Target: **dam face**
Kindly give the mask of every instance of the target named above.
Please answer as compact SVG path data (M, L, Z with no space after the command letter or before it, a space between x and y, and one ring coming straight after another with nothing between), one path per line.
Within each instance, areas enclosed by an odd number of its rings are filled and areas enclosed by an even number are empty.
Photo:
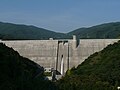
M77 37L73 36L73 39L65 40L51 40L53 39L47 40L24 40L6 41L0 41L0 42L5 43L8 47L12 47L12 48L20 53L20 55L28 58L35 62L41 66L43 66L45 68L52 68L61 74L64 75L67 70L75 66L75 67L83 62L86 58L92 54L101 50L107 46L108 45L118 41L120 39L81 39L77 42L76 38Z

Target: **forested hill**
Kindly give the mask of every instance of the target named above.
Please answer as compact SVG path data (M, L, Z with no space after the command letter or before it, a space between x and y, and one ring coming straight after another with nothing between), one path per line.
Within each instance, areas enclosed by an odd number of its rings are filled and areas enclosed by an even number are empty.
M32 61L30 61L30 60L19 55L18 52L14 51L13 49L8 47L2 43L0 43L0 90L54 90L54 86L52 86L52 83L48 81L45 81L44 78L43 72L44 72L42 67L40 65L38 68L38 65Z
M7 23L0 22L0 39L6 40L9 39L14 39L12 40L17 39L25 40L24 39L28 40L32 39L33 40L45 40L50 38L59 39L67 39L72 38L72 35L76 35L78 39L82 38L97 39L104 39L102 38L113 39L120 38L120 22L108 23L103 24L94 26L93 27L85 28L80 28L76 30L74 30L68 33L61 33L55 32L41 28L35 27L36 26L21 25L17 24Z
M92 38L97 39L95 38L100 39L104 39L105 38L109 39L120 38L120 22L116 22L112 23L107 23L99 25L94 26L87 28L80 28L72 31L67 34L71 35L75 35L79 38Z
M41 28L35 27L36 26L21 25L17 24L7 23L0 22L0 38L3 39L34 39L32 40L36 39L40 40L41 39L45 40L43 39L56 38L54 39L65 38L66 37L67 39L68 35L61 33L59 33L51 31Z
M80 65L76 68L73 68L67 72L66 76L64 78L57 82L60 89L61 90L117 90L117 87L120 86L120 40L119 42L112 45L107 46L104 50L101 51L92 55L87 59Z

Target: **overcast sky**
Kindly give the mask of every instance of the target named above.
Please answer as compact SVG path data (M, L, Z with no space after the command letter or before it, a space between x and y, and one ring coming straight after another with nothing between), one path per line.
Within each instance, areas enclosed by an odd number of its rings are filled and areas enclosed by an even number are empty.
M0 0L0 21L2 22L6 22L20 24L33 25L50 30L58 32L68 32L78 28L91 26L104 23L111 22L115 22L120 21L120 0Z

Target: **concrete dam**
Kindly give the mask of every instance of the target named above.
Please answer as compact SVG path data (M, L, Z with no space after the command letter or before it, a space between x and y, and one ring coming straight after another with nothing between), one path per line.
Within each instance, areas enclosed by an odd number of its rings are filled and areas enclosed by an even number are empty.
M43 66L45 68L52 68L58 72L59 72L60 75L64 75L67 70L75 66L75 67L83 62L86 58L92 54L101 50L107 46L107 45L112 44L116 42L120 39L83 39L77 40L75 35L74 37L73 35L73 39L69 39L53 40L51 37L50 40L21 40L3 41L1 40L0 42L3 43L5 43L8 47L12 47L12 48L20 53L20 55L28 58L35 62L41 66Z

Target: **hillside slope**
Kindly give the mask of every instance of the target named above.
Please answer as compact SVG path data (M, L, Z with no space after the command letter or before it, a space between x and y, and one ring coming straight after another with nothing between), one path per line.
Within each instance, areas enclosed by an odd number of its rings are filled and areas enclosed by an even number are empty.
M34 39L32 40L36 39L40 40L41 39L46 39L53 38L57 39L62 38L67 38L68 36L67 35L62 33L58 33L51 31L41 28L40 28L33 26L21 25L17 24L7 23L0 22L0 38L5 39Z
M31 61L28 59L21 56L15 51L11 48L9 48L3 44L1 42L0 44L0 90L54 90L54 88L51 82L47 81L44 80L43 69L43 68L39 66L39 68L37 64L32 61Z
M117 90L117 87L120 86L120 40L119 42L112 45L110 45L103 50L99 52L92 55L87 59L80 65L76 68L73 68L67 72L66 76L62 79L57 82L58 87L59 85L60 90Z
M106 38L109 39L119 38L120 36L120 22L115 22L113 23L107 23L99 25L93 26L94 27L84 28L80 28L76 30L69 32L68 35L75 35L79 38L93 38L97 39L95 38L100 39Z

